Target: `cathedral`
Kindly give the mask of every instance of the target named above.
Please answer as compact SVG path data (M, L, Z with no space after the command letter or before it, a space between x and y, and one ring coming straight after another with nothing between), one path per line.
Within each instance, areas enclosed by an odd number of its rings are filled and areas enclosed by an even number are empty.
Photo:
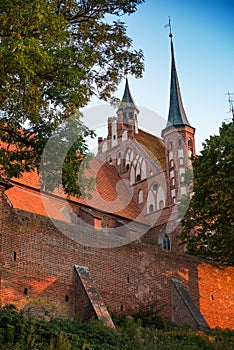
M66 197L62 188L58 188L51 194L40 189L38 172L24 173L22 177L6 181L0 177L0 238L1 248L0 271L0 301L2 305L13 304L19 309L34 310L36 315L43 309L53 310L52 317L77 317L84 322L93 319L102 320L107 326L114 327L108 309L114 314L130 314L136 312L144 305L150 307L154 304L162 312L161 317L169 318L178 325L188 321L194 329L206 329L210 327L233 328L233 283L234 269L230 267L219 269L210 261L201 259L184 254L184 248L177 237L181 230L181 219L178 214L178 206L183 196L189 194L184 178L187 168L191 168L191 156L195 154L194 128L190 125L183 106L175 62L173 42L171 37L171 67L170 100L167 122L161 133L161 138L142 130L138 126L138 108L132 97L131 90L127 78L122 99L114 116L108 118L107 138L98 138L98 153L91 161L85 175L95 179L95 187L90 197Z
M52 221L58 220L81 226L93 227L106 237L110 237L110 245L122 245L136 240L147 243L158 245L167 250L183 250L176 236L180 231L180 221L178 217L177 208L181 198L187 195L187 187L184 181L185 170L191 167L191 156L195 154L194 128L190 125L183 106L176 68L173 41L171 36L171 69L170 102L167 123L161 133L161 138L155 136L142 130L138 126L138 117L139 111L132 97L127 77L124 93L115 116L108 118L107 138L98 137L98 153L92 161L86 175L94 177L96 181L95 189L91 194L91 198L66 198L58 188L52 195L39 190L38 173L26 173L20 178L11 180L11 187L6 192L7 198L13 207L41 215L50 217ZM113 239L118 241L114 244Z

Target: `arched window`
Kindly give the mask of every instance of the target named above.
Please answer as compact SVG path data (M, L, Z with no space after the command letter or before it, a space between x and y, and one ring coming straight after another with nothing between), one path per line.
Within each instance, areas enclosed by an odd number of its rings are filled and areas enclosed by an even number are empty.
M180 165L184 165L184 158L180 157L182 158L179 158L179 163Z
M153 212L154 211L154 207L153 204L150 204L149 207L149 213Z
M171 250L171 245L169 236L166 234L165 234L163 238L163 243L162 241L163 249L166 250Z
M140 205L143 201L143 191L141 190L139 190L138 195L138 202Z
M121 163L121 153L122 152L118 151L116 156L117 160L117 165L120 165Z
M127 140L128 138L128 134L127 130L124 130L122 134L122 142Z
M125 167L126 170L129 170L131 162L132 162L133 158L133 151L131 149L127 149L127 150L124 157Z
M112 164L112 157L110 156L108 156L108 160L107 160L109 164Z
M188 147L191 148L192 148L192 139L190 137L188 140Z
M175 178L173 178L175 177L171 178L171 186L174 187L175 185Z
M174 160L172 158L169 163L169 167L172 168L174 167Z
M168 149L171 150L172 150L172 142L170 140L168 143Z
M139 174L137 174L136 179L137 182L141 181L141 175Z

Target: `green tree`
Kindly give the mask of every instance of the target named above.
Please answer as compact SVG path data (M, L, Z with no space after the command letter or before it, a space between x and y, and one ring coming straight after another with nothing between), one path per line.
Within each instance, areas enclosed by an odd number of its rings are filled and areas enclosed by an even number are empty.
M187 244L187 249L188 253L213 260L225 264L234 265L234 161L234 123L227 124L223 123L219 135L211 136L203 145L203 149L199 155L193 159L193 170L194 174L193 185L193 193L189 207L182 221L183 230L180 236L182 242ZM184 203L187 203L185 198Z
M1 146L0 155L0 176L8 177L19 176L25 171L31 171L39 167L41 154L48 139L61 122L76 114L77 110L86 105L94 95L103 100L111 100L114 93L127 68L130 74L140 77L143 71L143 54L141 50L137 51L132 48L132 40L127 36L125 23L120 20L121 16L132 14L144 0L91 0L6 0L0 2L0 137ZM84 138L89 134L88 128L83 127L79 135L79 142L74 143L74 149L79 152L83 149ZM69 192L69 185L64 183L65 189ZM77 188L74 194L81 194ZM64 180L72 177L64 176Z

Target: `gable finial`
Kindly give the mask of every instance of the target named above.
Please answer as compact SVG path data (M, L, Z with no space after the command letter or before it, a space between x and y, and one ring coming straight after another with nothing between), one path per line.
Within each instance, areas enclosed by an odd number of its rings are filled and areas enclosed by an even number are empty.
M172 30L171 27L171 23L170 16L168 17L169 19L168 24L165 25L165 28L169 27L170 31L169 33L169 37L172 38L173 36Z

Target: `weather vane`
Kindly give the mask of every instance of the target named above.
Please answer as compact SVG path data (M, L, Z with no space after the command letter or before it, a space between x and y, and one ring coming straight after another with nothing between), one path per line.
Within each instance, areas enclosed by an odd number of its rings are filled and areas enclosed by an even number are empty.
M232 117L232 122L234 122L234 108L233 104L234 100L230 98L233 96L233 93L231 93L228 91L225 95L229 96L228 97L229 109L228 113L230 113L231 111Z
M168 26L170 30L169 37L172 38L173 36L173 34L171 28L171 26L170 15L169 18L168 24L167 24L163 27L168 28Z

